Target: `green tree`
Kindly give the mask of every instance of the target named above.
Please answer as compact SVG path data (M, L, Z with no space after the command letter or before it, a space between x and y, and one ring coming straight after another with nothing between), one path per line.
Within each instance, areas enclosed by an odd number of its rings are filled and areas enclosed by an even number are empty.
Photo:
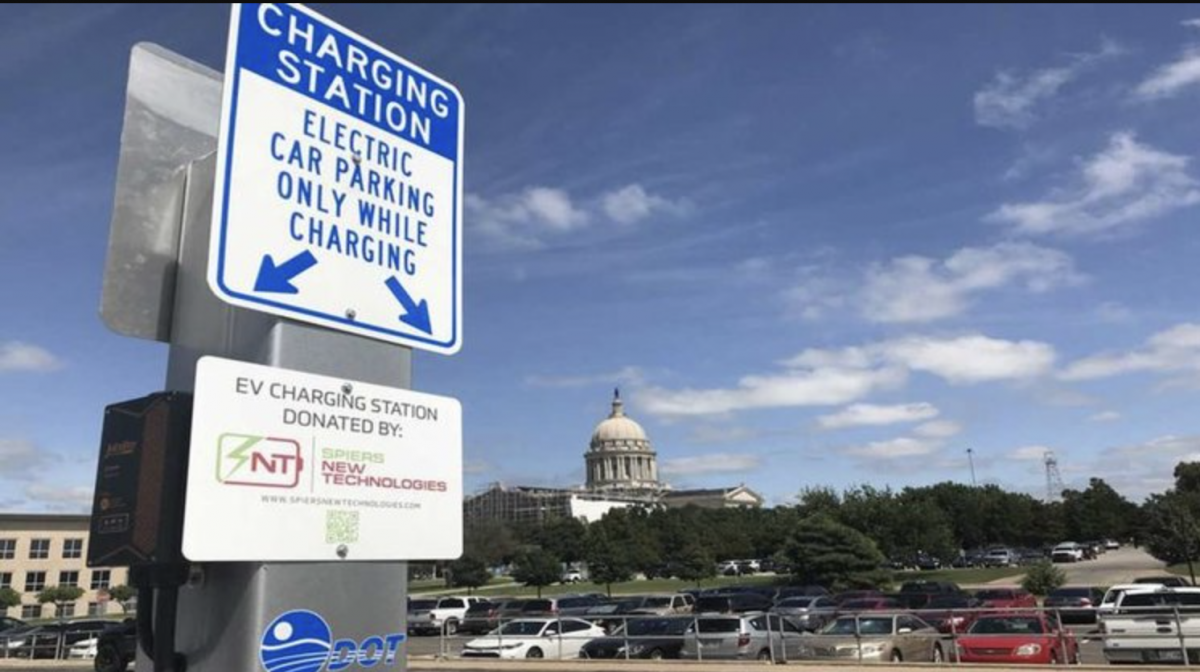
M1031 567L1022 580L1022 587L1036 596L1043 597L1065 584L1067 579L1065 572L1048 561L1042 561Z
M20 606L22 602L21 594L10 587L4 587L0 589L0 616L9 608Z
M583 560L586 549L587 525L575 517L560 517L552 519L543 525L536 535L537 544L553 554L561 561L568 564L573 564Z
M561 578L561 564L558 558L545 549L532 549L519 555L514 566L512 576L514 580L526 586L534 586L537 590L537 598L541 597L542 588L553 584Z
M84 593L83 589L76 586L53 586L45 588L37 594L36 598L40 604L54 603L56 608L56 615L63 616L64 609L67 604L73 603L82 597Z
M588 544L586 556L590 578L593 582L605 585L607 593L611 596L611 584L632 580L635 566L634 554L624 540L618 538L598 522L589 529Z
M887 581L888 575L879 568L884 559L874 541L858 531L823 515L815 515L800 521L792 531L784 553L798 579L803 582L820 584L836 589L850 587L877 586Z
M1100 478L1091 478L1088 487L1082 491L1070 490L1063 491L1063 513L1067 537L1083 540L1126 537L1136 524L1137 507L1126 499Z
M468 588L468 594L472 593L474 589L487 584L492 576L485 562L481 558L465 555L449 565L447 576L447 586L452 587L464 587Z
M137 591L130 586L122 584L109 588L108 591L110 598L118 602L121 607L123 613L127 613L129 604L137 595Z
M711 553L700 543L695 542L687 545L673 558L672 567L674 575L683 580L695 583L698 588L704 579L713 577L716 573L715 561Z
M488 567L509 562L518 554L520 545L516 534L512 528L500 521L485 520L472 523L464 532L464 555L481 559Z

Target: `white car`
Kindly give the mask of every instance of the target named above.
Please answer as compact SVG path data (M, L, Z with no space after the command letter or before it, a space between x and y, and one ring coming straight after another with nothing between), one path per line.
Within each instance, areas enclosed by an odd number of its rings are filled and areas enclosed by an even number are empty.
M583 575L581 571L576 569L570 569L562 573L560 580L561 583L577 583L583 581Z
M1079 562L1084 559L1084 550L1080 545L1074 542L1062 542L1053 549L1051 556L1052 562L1059 563L1065 562L1070 563Z
M69 647L68 654L68 659L82 659L91 660L97 658L98 638L91 638L79 641Z
M594 639L606 636L604 629L590 622L573 618L556 619L523 619L510 622L486 636L467 642L461 656L468 658L537 659L577 659L583 646Z
M1113 613L1120 598L1126 591L1145 589L1160 589L1164 587L1162 584L1148 583L1140 584L1120 584L1110 587L1105 594L1097 610L1098 615L1102 618Z

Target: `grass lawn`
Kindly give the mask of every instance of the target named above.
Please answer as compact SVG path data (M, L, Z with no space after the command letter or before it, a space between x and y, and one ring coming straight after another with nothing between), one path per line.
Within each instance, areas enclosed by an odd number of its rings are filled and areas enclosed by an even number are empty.
M894 577L897 583L914 580L949 581L964 585L971 585L982 584L1001 579L1018 577L1026 573L1026 568L1016 567L997 567L993 568L954 568L926 571L897 572Z
M1185 563L1169 566L1167 569L1168 572L1187 577L1189 577L1189 572L1188 565ZM1197 574L1200 575L1200 561L1193 560L1193 567Z

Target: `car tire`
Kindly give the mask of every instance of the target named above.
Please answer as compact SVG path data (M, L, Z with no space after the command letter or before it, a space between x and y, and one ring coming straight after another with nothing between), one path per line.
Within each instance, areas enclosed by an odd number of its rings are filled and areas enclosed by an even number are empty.
M760 661L768 661L772 658L770 649L763 649L757 654L756 659Z
M97 655L94 662L94 668L96 672L125 672L128 665L128 661L124 660L119 651L115 645L108 644L99 647L97 651Z
M1059 658L1057 652L1051 651L1050 655L1049 664L1052 665L1057 665L1060 663Z
M456 620L447 620L444 626L444 631L446 636L453 636L457 634L458 630L458 624Z
M653 660L661 660L665 658L664 652L660 649L655 649L651 650L647 655L646 658Z
M544 654L542 650L537 647L533 647L527 652L526 657L528 659L540 659L544 658Z
M890 661L892 663L903 663L903 657L901 653L897 648L891 652Z
M936 644L933 648L932 657L932 663L936 664L940 664L946 661L945 660L944 653L940 644Z

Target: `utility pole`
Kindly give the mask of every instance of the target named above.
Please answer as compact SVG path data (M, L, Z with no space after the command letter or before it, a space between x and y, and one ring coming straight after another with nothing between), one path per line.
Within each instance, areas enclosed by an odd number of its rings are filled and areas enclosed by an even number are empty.
M969 447L966 451L968 458L969 465L970 469L972 487L977 487L976 473L973 458L973 449Z

